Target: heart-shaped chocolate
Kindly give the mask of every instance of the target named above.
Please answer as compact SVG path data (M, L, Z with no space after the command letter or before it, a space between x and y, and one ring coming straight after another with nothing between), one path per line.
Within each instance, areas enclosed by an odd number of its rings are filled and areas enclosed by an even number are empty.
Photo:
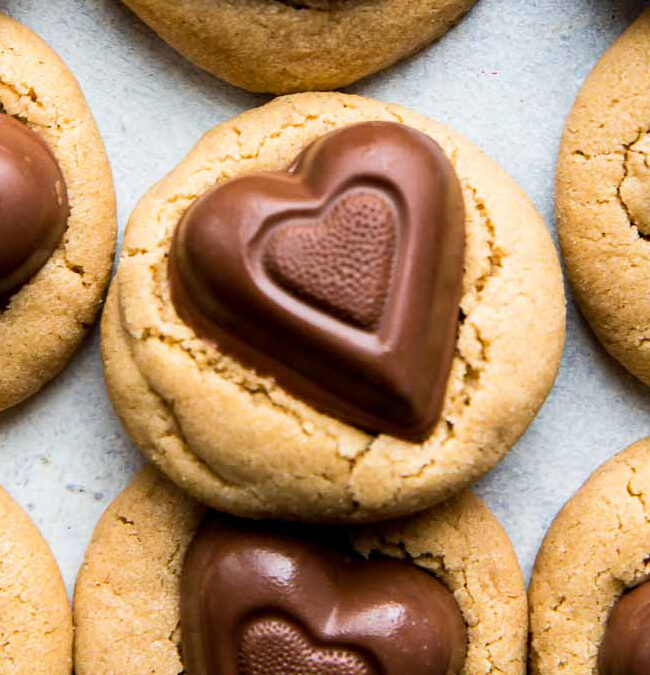
M9 115L0 112L0 298L5 299L41 268L56 247L66 227L69 211L65 181L54 156L40 136L20 121Z
M195 202L177 226L170 257L171 296L180 316L204 337L262 373L276 377L281 385L321 410L363 428L415 440L425 438L438 419L446 387L455 340L464 253L464 210L460 185L452 167L439 146L426 135L398 123L372 122L345 127L318 139L301 154L286 173L260 174L236 179L215 188Z
M187 554L181 579L181 627L184 666L189 675L406 675L460 675L466 652L466 628L453 595L430 574L411 563L387 559L364 559L330 537L329 533L274 523L257 523L227 518L211 513L198 531Z

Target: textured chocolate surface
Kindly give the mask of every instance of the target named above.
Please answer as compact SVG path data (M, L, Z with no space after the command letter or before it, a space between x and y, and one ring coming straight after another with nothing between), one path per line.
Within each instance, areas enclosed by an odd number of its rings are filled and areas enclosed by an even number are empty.
M646 582L622 596L611 612L599 654L599 675L648 675L650 671L650 582Z
M373 122L342 128L319 139L305 150L286 173L260 174L234 180L207 193L190 208L176 230L170 258L172 297L179 315L204 337L265 374L271 374L292 393L331 415L366 429L416 440L425 438L438 419L446 387L455 340L464 251L464 208L459 182L449 161L436 143L418 131L393 123Z
M189 675L405 675L458 675L462 670L466 648L466 629L461 613L451 593L430 574L411 563L385 559L365 560L322 532L285 525L234 520L211 514L200 528L188 552L183 570L181 592L181 626L184 666Z
M23 284L42 267L56 247L66 227L69 211L65 181L56 160L44 141L33 131L13 117L0 112L0 298L5 297Z
M279 228L270 235L264 258L264 265L276 282L312 304L363 329L374 329L380 321L388 293L396 252L396 224L393 209L380 195L370 192L355 192L341 198L322 219L312 223Z

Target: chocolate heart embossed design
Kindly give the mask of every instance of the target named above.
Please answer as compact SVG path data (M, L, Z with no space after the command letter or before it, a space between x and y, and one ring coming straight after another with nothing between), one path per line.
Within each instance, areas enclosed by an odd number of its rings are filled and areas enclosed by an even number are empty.
M466 654L466 627L452 594L430 574L411 563L387 559L365 559L329 538L329 533L284 524L241 521L211 513L200 527L186 555L181 581L181 628L184 667L189 675L405 675L460 675Z
M172 298L178 313L197 333L264 374L273 376L289 391L324 412L362 428L414 440L424 440L439 417L453 355L464 258L464 207L459 181L440 147L426 135L402 125L382 121L349 126L321 137L300 154L287 172L246 176L215 187L191 206L177 227L171 249L169 270Z
M243 631L239 652L239 675L377 675L376 670L360 655L348 649L324 647L316 644L303 635L299 628L291 625L286 619L276 618L264 618L253 622Z
M34 275L46 262L58 244L67 225L69 213L69 206L65 181L56 159L44 140L24 123L5 113L0 114L0 301L5 299Z

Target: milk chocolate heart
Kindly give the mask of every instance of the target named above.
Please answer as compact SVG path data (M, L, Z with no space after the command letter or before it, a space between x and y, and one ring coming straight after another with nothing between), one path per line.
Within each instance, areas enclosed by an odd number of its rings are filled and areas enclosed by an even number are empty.
M283 387L319 409L359 427L417 441L426 437L439 418L454 349L464 252L464 207L459 181L440 147L426 135L399 124L376 122L350 126L323 136L302 152L287 172L246 176L213 188L189 209L176 229L170 257L171 296L179 314L200 335L259 371L276 378Z
M451 593L430 574L410 563L386 559L365 560L324 533L287 525L241 521L211 514L201 526L186 556L181 583L181 626L184 668L189 675L406 675L460 675L466 653L466 629L460 611Z
M18 120L4 113L0 113L0 297L4 298L23 284L42 267L56 247L66 227L69 211L65 181L54 156L40 136Z

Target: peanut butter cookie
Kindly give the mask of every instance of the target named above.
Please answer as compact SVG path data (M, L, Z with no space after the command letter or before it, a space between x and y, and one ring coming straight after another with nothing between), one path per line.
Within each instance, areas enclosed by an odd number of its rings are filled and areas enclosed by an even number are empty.
M650 282L650 91L648 84L650 76L650 10L647 10L606 53L590 75L577 99L566 126L558 165L557 182L557 214L561 246L574 292L582 311L605 348L629 370L646 384L650 384L650 302L644 290Z
M201 631L213 625L193 627L195 613L206 599L212 608L214 621L228 619L222 612L246 610L246 628L231 638L226 625L217 637L224 649L210 650L220 658L239 653L241 674L303 672L306 663L318 662L323 672L335 674L398 672L381 668L426 625L419 639L432 647L399 651L409 664L409 672L448 675L524 675L527 625L525 588L513 548L497 520L479 499L468 492L413 518L350 531L319 533L315 542L305 530L298 536L286 526L238 521L234 529L213 512L205 521L205 510L152 468L146 468L109 508L97 526L78 579L75 594L75 668L78 675L139 675L175 675L189 668L185 659L201 651ZM399 619L430 611L429 623ZM334 542L340 535L350 549L343 558ZM320 628L319 613L335 610L325 628ZM268 616L258 611L274 606L281 614ZM382 635L390 625L390 635L377 644L372 635ZM194 661L191 673L210 672ZM317 648L311 640L310 631L320 634ZM357 651L358 641L365 641L369 649ZM319 602L308 602L315 593Z
M57 565L46 543L25 512L0 487L0 517L2 521L2 533L0 537L0 613L2 617L0 625L0 672L7 675L69 675L72 671L72 644L73 640L72 615L65 588Z
M648 497L650 493L650 439L645 439L631 446L598 469L564 507L549 529L536 561L530 588L531 633L531 664L534 675L556 675L562 671L574 675L616 675L620 673L644 675L650 662L650 622L648 578L650 574L650 515Z
M0 219L0 410L13 406L36 392L65 366L92 325L110 276L116 237L116 216L111 174L102 142L77 82L58 56L29 29L0 13L0 199L2 206Z
M285 93L339 88L386 67L414 53L442 35L473 5L476 0L210 0L187 0L180 3L175 0L124 0L127 5L177 50L199 66L232 84L254 92Z
M208 133L180 166L146 195L130 218L120 265L103 320L103 351L108 389L117 412L140 448L181 487L211 507L240 516L285 517L323 521L375 520L414 512L451 496L494 466L525 430L553 385L564 339L564 298L557 256L544 224L526 196L493 162L457 133L405 109L362 98L335 94L304 94L280 99L240 116Z

